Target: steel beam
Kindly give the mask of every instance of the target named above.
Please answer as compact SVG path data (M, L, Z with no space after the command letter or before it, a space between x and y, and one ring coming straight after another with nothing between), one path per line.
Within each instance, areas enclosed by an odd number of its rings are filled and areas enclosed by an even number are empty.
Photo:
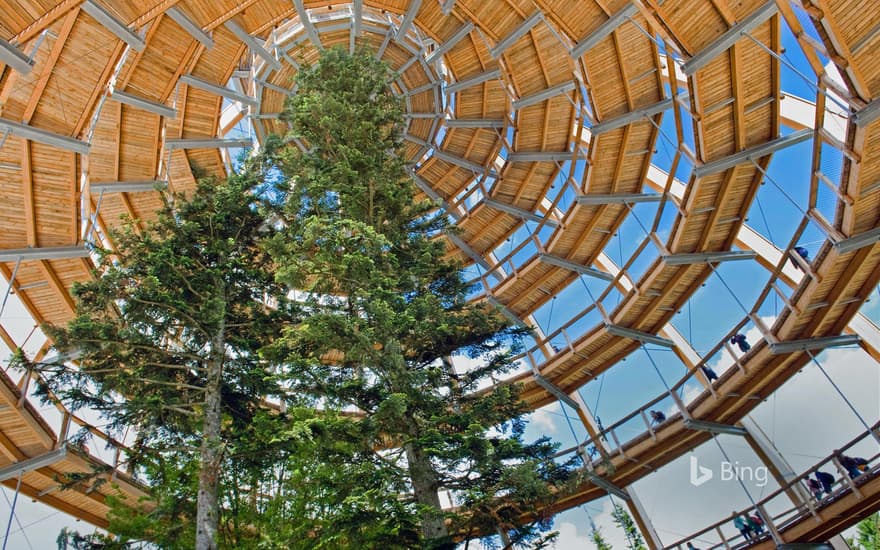
M395 36L395 40L399 42L403 40L412 25L417 14L421 6L422 0L411 0L403 19L399 27Z
M501 119L444 119L444 123L447 128L478 128L501 129L505 128L505 120Z
M352 31L350 37L350 53L354 53L356 38L360 36L362 31L363 9L363 0L353 0L352 5Z
M0 118L0 132L4 131L8 131L11 135L47 145L72 151L83 155L88 154L90 148L90 144L84 141L27 125L22 123Z
M250 106L256 107L259 103L255 98L245 95L225 87L212 83L190 74L180 76L179 81L189 86L197 88Z
M143 39L134 32L124 23L118 19L103 7L93 0L86 0L81 6L82 10L88 14L109 31L136 51L143 51L146 45Z
M151 180L147 181L124 181L102 182L94 182L90 183L89 188L91 194L122 193L158 191L167 188L168 182L164 180Z
M498 42L489 52L492 57L496 59L500 57L503 53L506 50L527 33L535 26L543 20L543 14L539 9L526 19L509 34Z
M618 117L598 123L589 128L591 135L595 137L601 134L656 115L672 107L673 103L672 98L667 98L656 103L624 114Z
M473 23L469 21L460 27L449 39L445 41L436 49L430 54L426 61L429 65L441 57L450 50L473 31L474 27Z
M11 262L20 260L24 261L57 260L84 258L90 256L90 250L82 246L68 246L66 247L56 247L13 249L0 250L0 262Z
M299 63L290 56L286 50L282 48L277 49L279 55L283 59L292 67L296 70L300 69Z
M531 95L513 101L512 106L515 111L544 101L551 98L568 92L575 89L576 85L574 81L569 81L561 84L550 87Z
M535 366L532 366L532 376L536 383L547 391L561 402L576 410L578 407L578 403L554 384L541 375Z
M730 155L699 166L694 167L694 176L702 177L726 170L744 162L758 159L784 148L812 138L814 131L811 127L800 130L764 143L756 145Z
M441 8L441 12L444 16L448 16L451 12L455 4L455 0L442 0Z
M672 340L649 333L609 323L605 323L605 330L611 334L639 341L646 344L650 343L653 344L671 348L676 346Z
M437 148L435 148L432 156L438 159L471 171L478 174L484 173L487 167L464 158L448 153ZM494 176L495 172L490 169L489 173Z
M4 467L0 469L0 481L11 479L34 470L49 466L64 459L67 453L67 448L66 444L57 449L50 451L38 456L20 461Z
M165 147L170 150L184 149L221 148L250 147L254 144L251 139L234 139L212 138L185 138L181 139L169 139L165 141Z
M548 226L553 228L558 227L558 223L554 220L541 216L532 211L524 209L487 197L482 201L485 205L497 210L507 213L520 218L538 223L543 223Z
M291 96L295 94L295 92L293 89L283 88L285 87L261 79L257 79L256 82L260 85L268 89L282 94L286 96Z
M685 418L683 421L684 426L689 429L697 431L704 431L717 434L722 434L744 436L748 433L746 429L742 427L718 423L698 420L691 418Z
M405 119L432 119L444 117L444 113L440 112L411 112L403 114Z
M832 245L838 253L845 254L867 246L875 245L880 239L880 228L876 228L837 242Z
M857 112L853 113L852 117L854 122L857 126L864 127L875 121L880 115L880 99L875 99Z
M302 0L294 0L294 5L296 10L310 40L315 44L318 49L322 50L323 48L319 35L314 25L311 20Z
M500 69L495 69L490 71L485 71L451 84L447 85L445 89L447 93L456 93L461 90L493 80L497 80L501 78L501 73Z
M430 90L435 89L441 84L436 81L431 81L427 83L412 89L406 91L406 95L413 96Z
M628 204L648 202L658 202L663 198L663 194L657 193L615 193L611 194L589 194L577 196L575 200L578 204L588 206L595 205L618 204Z
M117 90L113 90L110 99L125 104L171 119L175 119L177 115L177 110L164 104L143 98L133 94Z
M223 25L229 30L251 50L251 52L261 58L270 66L275 70L281 70L282 66L279 60L269 51L255 38L233 20L229 19Z
M715 263L728 261L747 260L755 259L758 255L753 251L722 251L718 252L698 253L665 255L660 257L668 265L685 265L711 263Z
M572 271L580 274L589 276L606 281L610 281L614 280L614 276L610 274L591 267L576 263L570 260L554 255L546 253L539 253L538 258L540 262Z
M841 335L837 336L821 337L779 342L771 342L769 345L771 354L775 355L813 350L822 350L831 347L836 347L859 344L861 338L856 335Z
M501 309L503 315L507 317L510 321L519 327L529 328L523 320L516 315L505 305L492 295L487 295L486 299L488 303L500 309Z
M453 207L449 202L440 195L422 178L413 172L412 177L417 187L423 192L433 201L444 209L448 215L452 216L457 221L461 219L461 215L457 207Z
M491 271L492 267L481 254L477 253L468 243L458 236L451 232L446 232L445 234L450 241L472 259L477 264L487 271ZM495 298L489 297L491 302Z
M682 71L689 76L705 66L719 55L727 50L743 36L747 34L776 14L778 10L775 0L768 0L765 4L741 21L735 24L718 38L683 64Z
M599 476L591 471L586 472L587 476L593 484L611 494L625 501L629 501L630 497L626 492L626 491L615 485L611 482Z
M507 155L507 162L563 162L571 159L578 154L566 151L524 151L522 152L512 152Z
M577 59L587 51L596 45L602 40L608 36L615 30L625 21L637 13L638 9L632 2L625 7L613 15L603 23L594 31L575 45L570 52L572 58Z
M30 73L34 63L31 59L10 43L0 37L0 61L9 66L18 72L25 75Z
M210 35L203 30L200 26L177 7L173 6L164 12L169 17L196 40L203 44L207 50L211 50L214 46L214 42Z

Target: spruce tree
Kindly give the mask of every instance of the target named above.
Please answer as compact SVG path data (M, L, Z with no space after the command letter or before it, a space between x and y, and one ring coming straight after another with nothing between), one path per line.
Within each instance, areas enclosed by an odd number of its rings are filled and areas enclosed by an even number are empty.
M132 426L137 434L129 468L148 463L157 487L158 511L172 515L165 524L128 518L139 532L132 535L158 540L162 545L211 549L219 547L219 492L229 474L228 457L239 452L238 463L262 459L237 450L248 445L260 418L269 423L274 415L261 406L264 397L280 391L260 350L271 343L294 312L286 297L286 288L276 282L272 262L260 245L272 232L253 190L263 183L263 172L253 165L226 180L201 179L191 196L168 197L156 220L141 232L130 222L114 234L115 250L102 250L94 280L75 285L76 317L65 327L45 328L62 355L52 362L29 366L42 372L44 395L52 392L73 408L88 407L107 417L109 431L122 432ZM192 507L192 487L197 486L196 506ZM76 367L64 360L76 356ZM272 297L272 307L267 307L267 297Z
M607 541L602 533L600 528L592 524L592 528L590 534L590 539L594 544L597 550L612 550L612 546Z
M647 550L644 540L633 519L623 506L615 502L613 505L612 516L613 522L624 531L627 542L627 548L630 550Z
M287 179L282 187L284 234L273 238L271 250L279 269L278 279L296 290L306 314L302 321L285 328L283 338L272 347L274 360L283 364L291 393L300 398L291 405L318 407L346 426L334 433L334 449L315 447L315 453L335 461L338 471L352 477L336 504L324 498L323 523L316 513L299 519L315 526L310 532L315 541L350 530L351 536L364 535L347 522L359 510L374 518L378 509L396 518L387 525L431 548L454 547L453 540L505 531L515 543L529 540L549 518L541 511L553 495L552 483L568 479L568 467L550 460L555 447L543 439L527 445L522 438L524 408L515 385L501 385L487 392L480 388L511 370L521 334L493 306L466 301L467 290L459 266L447 260L442 232L453 230L434 204L419 199L402 150L403 121L401 101L388 89L394 74L367 50L352 54L331 48L314 65L305 67L297 74L297 94L288 101L283 117L291 127L284 146L270 142L265 154L277 160ZM327 473L301 476L300 488L341 482ZM453 355L467 355L477 366L466 371L453 368ZM443 513L441 492L453 493L457 509Z
M853 536L846 537L846 541L850 548L861 550L880 550L880 513L875 513L870 516L860 521L856 526L856 530Z

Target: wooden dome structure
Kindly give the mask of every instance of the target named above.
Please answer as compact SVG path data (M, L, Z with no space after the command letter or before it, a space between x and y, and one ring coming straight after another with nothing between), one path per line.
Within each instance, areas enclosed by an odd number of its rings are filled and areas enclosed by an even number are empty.
M487 299L538 331L536 345L523 355L525 399L533 409L560 400L578 411L596 445L607 446L611 464L597 466L595 482L557 505L560 511L625 487L710 438L708 427L733 426L810 360L807 351L854 341L880 360L880 332L857 312L880 279L880 2L875 0L178 0L3 0L0 16L0 270L35 322L63 323L72 316L71 284L90 276L92 243L111 245L106 232L123 215L146 221L160 204L160 192L192 189L194 168L220 176L232 168L237 149L258 145L267 134L284 130L277 118L298 67L326 47L368 45L400 73L391 89L406 99L407 151L419 189L442 206L461 231L450 238L450 252L468 267L481 289L473 299ZM65 457L26 471L21 490L99 526L104 525L106 486L56 492L57 476L108 461L63 444L72 417L61 409L62 424L52 427L28 401L29 375L0 384L0 469L58 452ZM598 425L575 391L646 344L671 348L688 372L668 394L693 381L706 389L680 406L681 414L626 441ZM669 321L720 265L739 259L764 267L759 293L709 352L698 353ZM745 222L774 155L804 143L813 145L799 161L811 170L790 188L806 196L789 242L774 242ZM543 330L533 316L563 292L584 281L583 305L556 329ZM794 37L806 64L810 98L793 95L783 87L783 71L794 71L781 46L784 29ZM731 353L728 339L748 326L757 327L764 338L745 354ZM808 227L825 235L811 259L790 253ZM713 385L698 368L726 352L735 364ZM617 261L618 232L628 223L642 228ZM771 325L763 323L760 312L769 296L785 304ZM107 474L133 496L146 489L110 468ZM854 517L880 507L880 499L862 499L850 509ZM622 421L639 419L667 394L647 403ZM0 325L0 335L12 350L21 343ZM830 158L839 158L837 170L824 169Z

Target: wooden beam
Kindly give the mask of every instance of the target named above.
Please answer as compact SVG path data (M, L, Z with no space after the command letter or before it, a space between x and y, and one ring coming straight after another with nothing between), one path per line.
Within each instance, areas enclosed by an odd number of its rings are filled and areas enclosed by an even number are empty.
M37 232L36 219L36 210L33 183L33 171L31 152L31 142L27 140L22 140L22 170L21 170L24 201L25 226L27 238L27 243L29 247L39 247Z
M59 58L65 47L80 10L74 8L66 17L56 40L47 60L42 66L43 69L37 82L34 87L24 111L21 117L21 122L28 124L33 116L39 101L54 70Z
M63 0L55 5L31 23L9 40L12 42L22 44L26 43L39 34L50 27L56 21L62 17L69 11L74 9L78 10L84 0Z
M40 260L38 264L45 278L61 300L64 305L66 305L71 314L76 314L76 304L70 293L61 281L48 260Z

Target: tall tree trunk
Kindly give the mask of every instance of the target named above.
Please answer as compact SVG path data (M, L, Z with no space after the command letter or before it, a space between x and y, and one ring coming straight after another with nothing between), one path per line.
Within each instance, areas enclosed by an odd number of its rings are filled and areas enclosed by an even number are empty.
M405 444L405 448L410 476L416 501L420 504L428 506L432 509L425 512L422 517L422 533L430 549L432 540L439 543L447 538L449 533L444 520L439 495L437 477L429 458L422 451L411 444Z
M211 360L208 366L205 391L205 411L199 478L196 527L196 550L215 550L219 547L217 541L218 527L218 490L220 467L223 449L220 435L221 415L221 388L223 361L225 353L224 327L222 323L214 339Z

